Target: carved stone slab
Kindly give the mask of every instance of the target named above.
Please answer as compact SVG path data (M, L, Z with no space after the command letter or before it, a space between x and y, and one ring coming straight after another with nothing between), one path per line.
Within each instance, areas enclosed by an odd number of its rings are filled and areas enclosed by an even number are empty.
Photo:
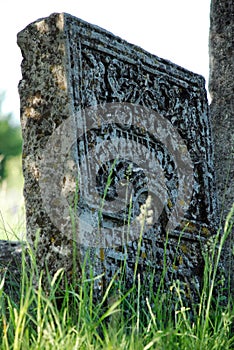
M54 14L31 24L18 34L18 43L22 52L22 79L19 86L21 102L21 119L24 142L23 151L24 191L26 203L28 240L33 244L37 242L37 255L39 268L45 270L47 265L52 274L63 266L69 279L80 270L80 262L84 261L87 252L95 275L105 275L96 281L96 288L101 291L114 275L124 278L130 287L139 272L146 286L154 274L154 283L156 287L163 270L167 266L165 277L167 289L175 278L184 283L187 295L199 287L203 266L201 249L209 236L216 230L216 202L213 173L212 144L204 78L136 47L100 28L64 13ZM146 217L142 211L151 197L151 206ZM131 235L127 237L128 229L132 224ZM130 187L130 196L124 197ZM167 230L170 219L173 225ZM146 219L151 219L150 225Z

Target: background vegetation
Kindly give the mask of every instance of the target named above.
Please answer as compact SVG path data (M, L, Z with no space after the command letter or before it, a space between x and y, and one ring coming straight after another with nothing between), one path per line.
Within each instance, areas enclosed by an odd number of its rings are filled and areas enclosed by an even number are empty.
M23 180L21 163L22 139L20 126L15 123L11 114L5 115L2 111L3 94L0 97L0 239L20 239L24 238L25 232L24 199L23 201ZM17 231L17 237L15 236Z

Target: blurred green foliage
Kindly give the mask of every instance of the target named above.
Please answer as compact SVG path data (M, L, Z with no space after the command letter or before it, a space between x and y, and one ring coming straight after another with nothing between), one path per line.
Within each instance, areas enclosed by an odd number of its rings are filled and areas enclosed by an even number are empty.
M11 114L5 115L4 114L1 107L2 105L3 97L1 94L0 99L0 184L7 176L7 165L6 167L7 162L11 157L19 155L22 151L22 140L21 131L20 126L14 125Z

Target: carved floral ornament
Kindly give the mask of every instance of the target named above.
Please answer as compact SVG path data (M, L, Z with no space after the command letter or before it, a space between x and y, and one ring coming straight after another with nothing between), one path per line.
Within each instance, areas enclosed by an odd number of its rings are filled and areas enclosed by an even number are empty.
M66 228L66 233L70 225L69 210L69 204L66 198L66 177L70 168L73 178L73 185L78 178L79 206L79 213L75 213L77 232L77 240L83 245L99 245L101 237L112 227L124 226L129 232L129 223L131 233L128 232L128 239L133 240L138 236L142 229L142 225L148 229L159 221L164 210L164 229L173 230L183 218L189 206L193 192L193 165L187 148L179 134L166 119L153 111L141 106L124 103L108 103L103 106L91 107L83 110L74 117L68 118L54 133L49 140L41 161L41 170L40 185L43 196L43 202L53 222L59 229ZM78 154L78 170L75 163L76 154L76 146ZM143 214L143 208L147 209L148 213ZM116 245L113 236L111 245ZM60 187L63 181L64 187L63 192ZM145 214L145 223L141 220ZM142 138L142 129L145 134ZM105 244L109 244L105 239Z

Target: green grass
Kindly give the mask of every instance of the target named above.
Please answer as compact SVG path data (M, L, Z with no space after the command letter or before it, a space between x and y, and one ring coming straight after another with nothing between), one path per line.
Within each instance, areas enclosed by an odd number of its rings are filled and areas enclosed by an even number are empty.
M178 349L182 350L199 349L214 349L221 350L234 348L234 311L231 296L224 300L224 293L228 293L221 281L218 273L221 252L225 241L230 233L232 228L231 218L234 213L234 206L227 219L223 235L217 234L208 252L204 256L206 264L204 272L204 284L199 303L191 309L183 304L182 292L178 281L174 281L172 287L165 293L160 290L162 282L159 286L158 293L151 293L145 298L144 288L137 274L135 286L131 290L125 291L124 283L120 283L113 279L99 302L95 302L93 298L93 288L94 279L87 277L83 266L82 280L76 285L67 286L61 294L60 284L64 271L60 270L50 280L50 289L44 290L42 286L42 275L38 276L37 269L34 262L29 275L22 273L23 279L21 284L20 299L18 303L3 292L4 278L0 283L0 349L4 350L51 349L82 349L86 350L93 349L132 349L136 350L159 349ZM172 290L177 294L177 301L172 302ZM24 262L21 269L25 269Z
M86 350L97 349L129 349L136 350L159 349L172 350L213 349L222 350L234 348L234 310L229 281L224 281L220 276L220 257L225 242L232 229L233 207L227 219L223 234L217 233L210 245L209 250L204 254L205 266L203 280L203 289L200 294L200 299L197 305L189 306L184 304L183 292L178 281L173 281L168 291L164 291L164 269L157 291L152 292L146 297L145 288L140 279L136 268L134 276L135 283L131 290L126 290L124 283L113 278L102 297L98 302L94 300L93 292L94 278L86 276L87 268L83 266L82 280L77 283L75 277L72 285L67 285L61 290L61 281L64 276L64 270L60 270L53 276L49 278L49 287L45 290L42 284L42 277L37 270L35 259L31 250L32 266L28 275L25 270L26 266L23 258L22 265L22 278L18 301L4 292L4 286L7 282L4 277L0 280L0 350L7 350L48 349L59 350L82 349ZM15 216L12 218L12 209L15 203L22 199L22 174L17 175L18 164L12 161L9 165L11 170L12 178L1 188L0 239L22 239L21 232L25 232L25 219L19 209L14 211ZM15 193L15 180L16 176L19 181ZM79 198L75 197L74 208Z

